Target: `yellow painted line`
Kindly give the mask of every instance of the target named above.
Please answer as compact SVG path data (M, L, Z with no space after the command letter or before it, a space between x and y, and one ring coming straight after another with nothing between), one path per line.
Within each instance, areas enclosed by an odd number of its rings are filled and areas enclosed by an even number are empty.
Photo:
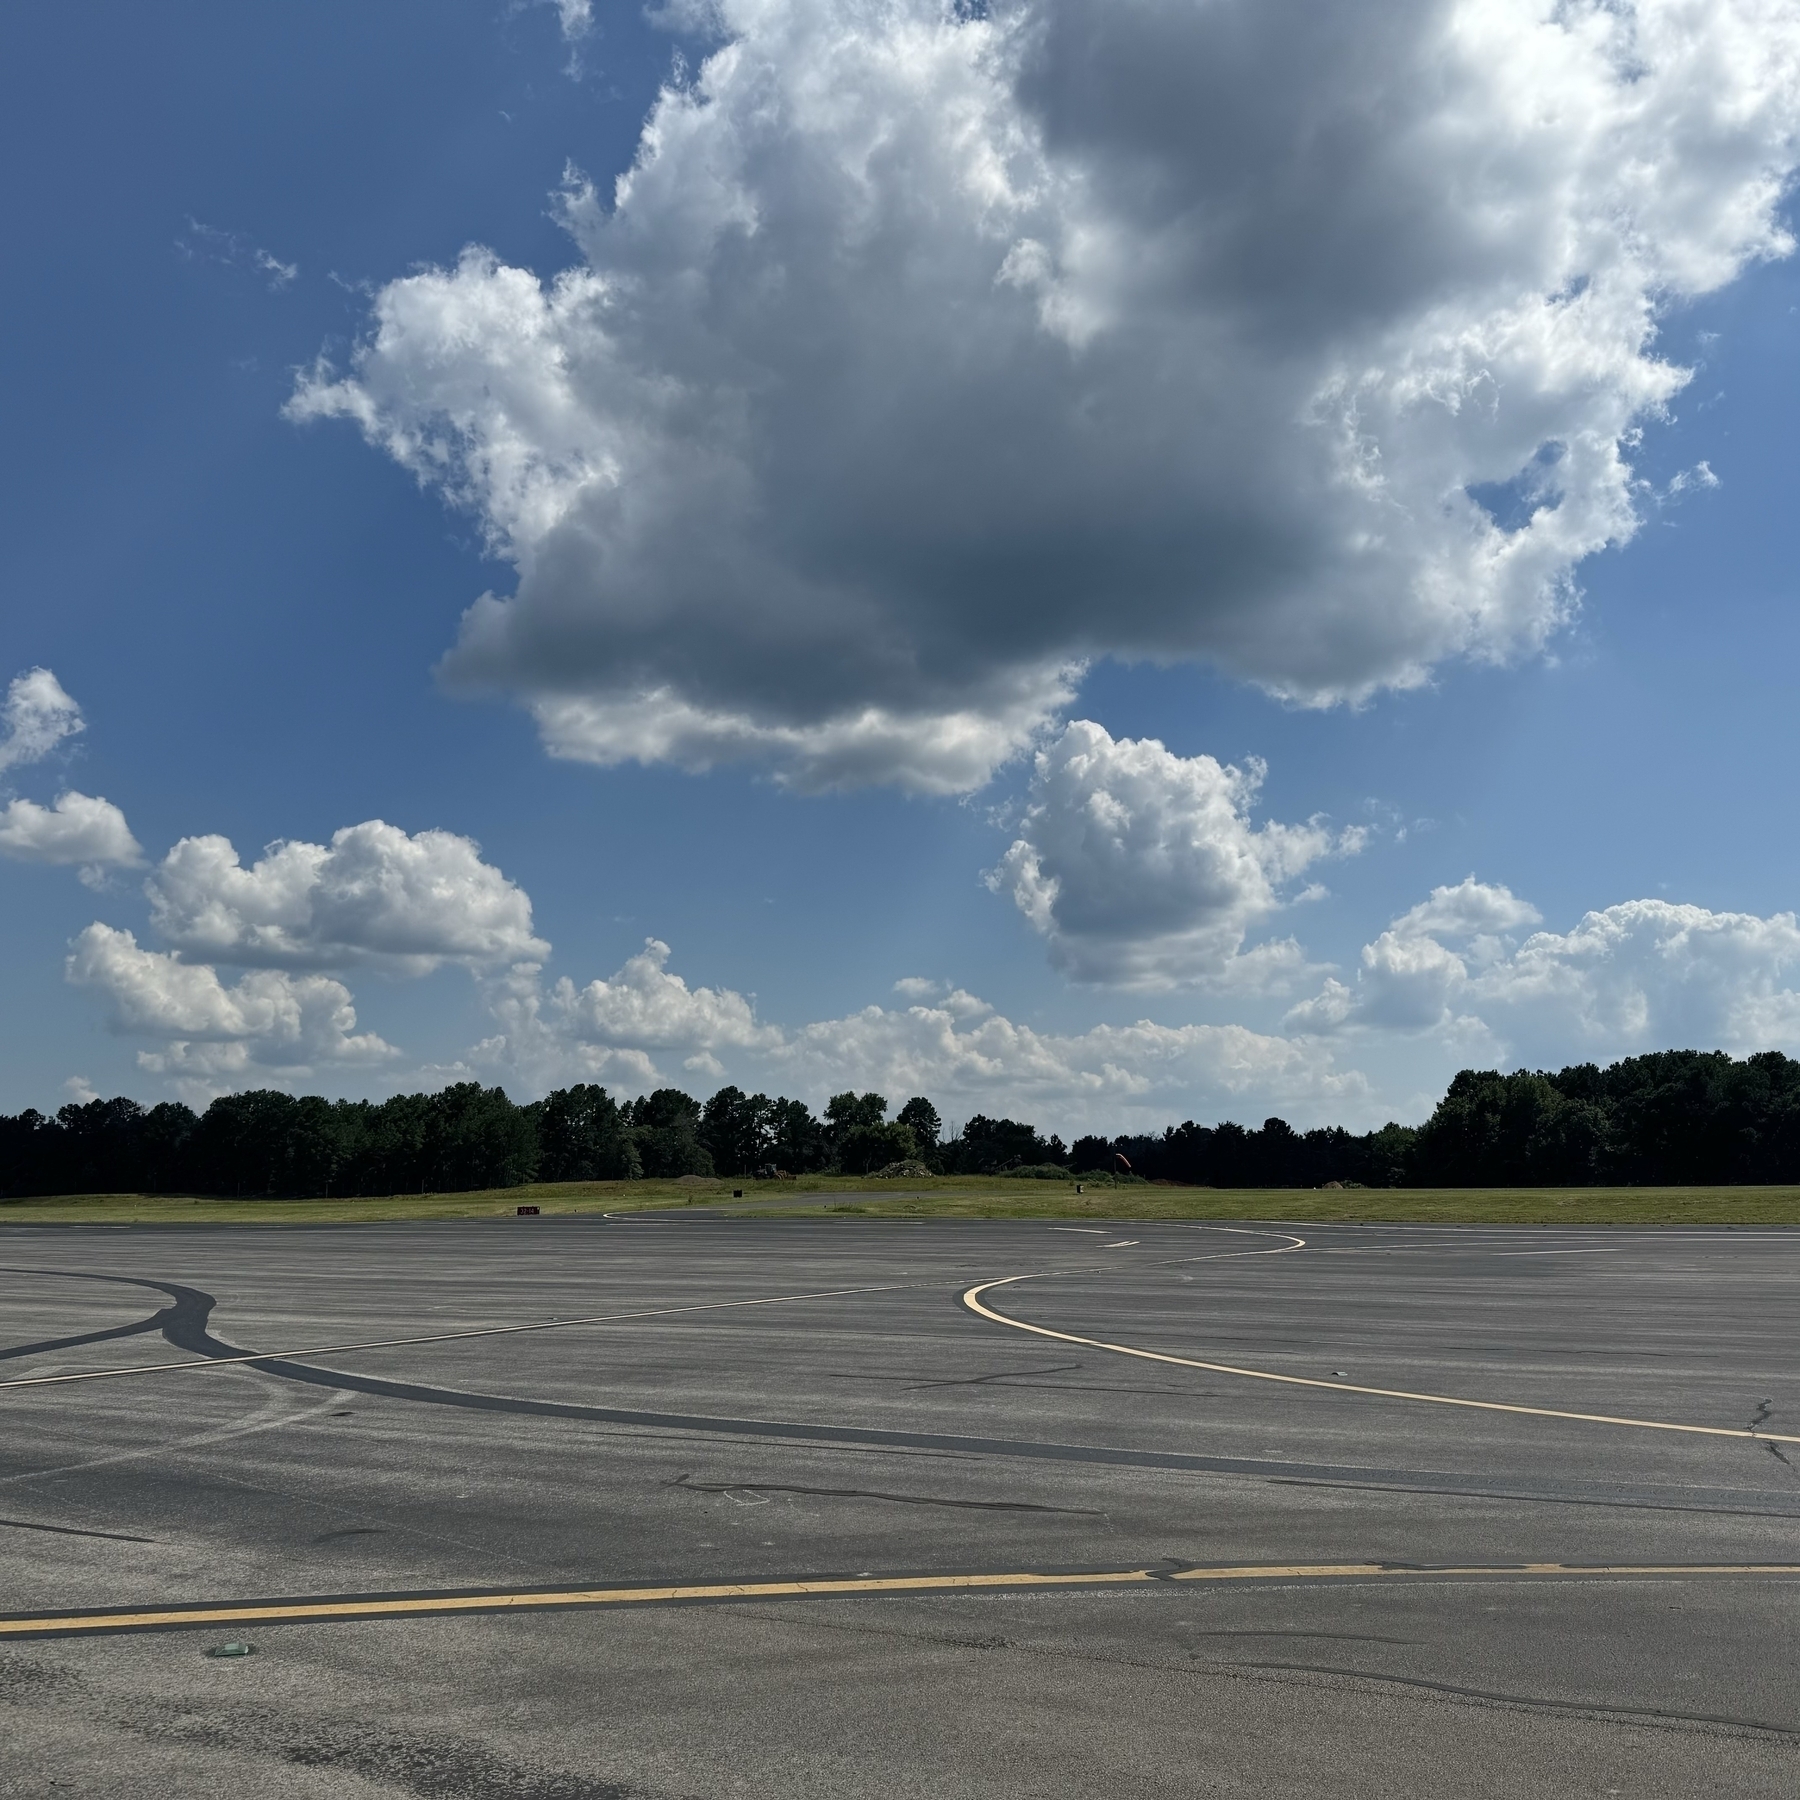
M0 1616L0 1640L32 1636L95 1634L205 1626L213 1627L436 1617L481 1613L614 1608L677 1603L800 1599L850 1595L891 1595L1141 1586L1163 1582L1210 1583L1464 1579L1699 1579L1715 1577L1800 1577L1800 1563L1589 1565L1550 1563L1401 1567L1371 1562L1279 1563L1175 1569L1127 1568L1107 1571L963 1573L684 1584L445 1595L344 1597L330 1600L227 1604L205 1607L73 1612L48 1616Z
M1157 1579L1186 1582L1221 1580L1324 1579L1519 1578L1611 1579L1634 1578L1697 1578L1709 1576L1800 1576L1800 1564L1690 1564L1570 1565L1547 1562L1511 1565L1434 1565L1422 1567L1399 1567L1377 1563L1302 1565L1253 1565L1236 1568L1199 1568L1166 1572Z
M1022 1274L972 1286L962 1296L963 1303L976 1314L998 1324L1046 1338L1146 1360L1242 1378L1417 1403L1647 1430L1779 1443L1800 1443L1800 1436L1757 1431L1750 1428L1722 1427L1607 1415L1372 1386L1320 1378L1311 1378L1187 1357L1104 1341L1025 1322L984 1305L979 1297L991 1290L1040 1276Z
M1383 1562L1246 1562L1218 1568L1093 1570L1070 1573L1019 1570L981 1575L860 1575L799 1580L743 1580L739 1582L689 1582L656 1588L566 1588L509 1593L458 1593L289 1600L202 1607L166 1607L123 1612L0 1617L0 1639L182 1629L188 1625L298 1625L389 1618L438 1618L469 1613L539 1613L572 1607L668 1606L691 1600L815 1600L836 1595L906 1595L910 1593L1020 1593L1061 1588L1134 1588L1162 1582L1282 1582L1286 1580L1701 1580L1713 1577L1800 1577L1800 1562L1472 1562L1402 1569Z
M559 1330L577 1326L723 1310L763 1307L826 1298L908 1290L926 1284L908 1283L820 1291L727 1302L708 1303L543 1321L500 1327L476 1328L443 1333L252 1352L232 1356L208 1357L0 1381L1 1390L171 1372L185 1369L235 1366L274 1359L311 1357L348 1352Z
M435 1616L497 1611L528 1611L576 1607L598 1608L682 1602L801 1598L851 1594L918 1593L1147 1583L1159 1578L1147 1569L1074 1574L1020 1572L847 1578L557 1590L494 1594L342 1599L312 1602L224 1605L211 1608L71 1613L48 1618L0 1617L0 1639L51 1632L73 1633L155 1629L199 1624L222 1625Z

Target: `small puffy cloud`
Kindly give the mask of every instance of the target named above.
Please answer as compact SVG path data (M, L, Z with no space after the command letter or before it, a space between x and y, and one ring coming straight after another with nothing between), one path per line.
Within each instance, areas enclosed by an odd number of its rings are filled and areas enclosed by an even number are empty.
M50 670L36 666L11 680L4 703L0 705L0 771L41 760L65 739L86 729L81 709Z
M1266 986L1305 967L1303 955L1292 939L1243 951L1245 936L1282 905L1282 887L1323 855L1360 848L1361 833L1332 834L1321 823L1252 825L1249 815L1265 772L1262 764L1222 765L1210 756L1177 757L1156 740L1114 739L1095 722L1076 721L1038 755L1020 834L987 881L996 892L1006 892L1047 942L1052 963L1076 980L1148 990L1186 984Z
M47 808L25 799L15 799L0 811L0 855L22 860L68 865L79 864L97 868L109 865L133 866L142 862L142 850L129 829L122 810L106 799L68 790Z
M184 259L212 262L244 270L263 278L271 291L279 291L291 284L301 272L297 263L283 261L242 234L207 225L190 217L185 231L176 241L176 248Z
M1034 1119L1047 1130L1117 1129L1135 1119L1158 1128L1172 1118L1214 1116L1232 1110L1259 1118L1278 1106L1303 1122L1372 1115L1376 1103L1362 1074L1338 1067L1327 1047L1229 1026L1106 1025L1075 1034L1042 1033L1008 1019L973 994L922 981L902 984L939 995L787 1028L760 1024L747 998L727 989L690 988L667 969L668 947L654 940L615 977L580 989L565 981L543 991L535 970L519 967L494 980L489 999L501 1030L470 1052L470 1061L543 1089L573 1080L600 1080L637 1092L676 1078L651 1053L670 1053L686 1074L796 1094L816 1105L848 1086L900 1096L926 1092L951 1116L981 1111Z
M1390 930L1403 936L1436 935L1482 945L1496 942L1507 934L1542 921L1538 910L1503 886L1479 883L1471 874L1455 887L1445 886L1434 889L1429 898L1396 921Z
M600 760L759 761L803 787L884 779L931 790L974 786L1057 716L1082 665L1099 656L1207 661L1283 695L1318 703L1420 682L1445 657L1508 658L1538 648L1572 613L1581 560L1634 534L1643 497L1634 447L1689 377L1657 350L1659 313L1793 247L1780 211L1800 148L1800 12L1792 0L1408 0L1354 12L1290 0L721 0L671 11L708 24L711 53L659 94L628 170L604 197L575 177L561 204L579 256L547 277L480 250L385 285L348 367L307 373L289 416L342 419L476 521L517 585L470 607L446 677L519 695L556 754Z
M509 1064L540 1085L555 1085L564 1079L605 1080L643 1089L662 1080L652 1052L674 1052L690 1072L716 1077L722 1069L714 1054L717 1050L765 1050L780 1044L781 1032L757 1021L751 1000L733 990L691 986L666 968L670 946L652 938L609 979L597 979L579 987L566 976L544 989L537 966L523 962L491 979L488 999L502 1030L470 1053L478 1062Z
M144 1068L202 1085L240 1085L260 1069L300 1078L319 1065L365 1065L388 1061L398 1053L375 1034L358 1034L351 993L338 981L322 975L293 975L274 969L252 970L228 985L213 967L183 962L174 955L141 948L132 933L95 922L75 938L65 967L69 982L96 991L107 1004L114 1031L169 1040L164 1049L139 1056Z
M147 882L154 926L164 940L190 959L244 965L296 969L368 966L399 975L421 975L449 962L476 968L545 957L550 947L533 934L530 898L498 869L484 862L474 840L437 829L411 835L378 819L337 831L328 846L294 841L278 843L247 869L230 842L221 836L192 837L177 843Z
M1701 460L1690 468L1679 471L1669 480L1660 497L1662 503L1671 504L1687 493L1717 489L1723 484L1707 460Z
M1441 888L1364 948L1355 987L1334 981L1287 1017L1291 1028L1315 1034L1351 1029L1439 1032L1466 1040L1484 1036L1495 1055L1534 1064L1610 1058L1669 1047L1721 1048L1738 1053L1800 1046L1800 928L1791 912L1762 917L1653 900L1633 900L1589 913L1568 933L1524 932L1540 915L1508 891L1469 879L1456 888Z
M670 946L651 937L642 952L628 960L611 980L596 980L579 989L565 979L553 991L552 1002L573 1033L586 1042L617 1047L714 1050L719 1048L766 1046L778 1040L779 1032L757 1023L751 1001L732 990L688 986L681 977L666 970Z
M1502 962L1522 929L1540 921L1538 911L1504 887L1480 883L1471 875L1455 886L1441 886L1362 949L1356 988L1329 979L1318 996L1292 1009L1286 1020L1292 1029L1319 1034L1353 1025L1407 1031L1450 1026L1467 997L1474 973Z

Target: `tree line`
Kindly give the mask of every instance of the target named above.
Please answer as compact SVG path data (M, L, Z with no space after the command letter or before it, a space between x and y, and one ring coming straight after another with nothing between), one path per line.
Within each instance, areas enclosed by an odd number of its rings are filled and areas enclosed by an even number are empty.
M1259 1127L1185 1122L1156 1134L1043 1138L1032 1124L977 1115L950 1138L929 1099L909 1098L892 1118L884 1095L843 1092L816 1117L804 1102L723 1087L704 1103L675 1088L621 1101L594 1084L570 1086L524 1106L474 1082L376 1102L297 1097L267 1089L219 1097L200 1114L176 1101L145 1107L123 1096L0 1117L0 1196L127 1191L252 1196L345 1196L503 1188L538 1182L869 1173L906 1164L921 1172L1065 1177L1083 1173L1211 1187L1680 1185L1800 1182L1800 1064L1775 1051L1737 1060L1721 1052L1674 1051L1553 1072L1461 1071L1424 1126L1297 1131L1277 1117Z

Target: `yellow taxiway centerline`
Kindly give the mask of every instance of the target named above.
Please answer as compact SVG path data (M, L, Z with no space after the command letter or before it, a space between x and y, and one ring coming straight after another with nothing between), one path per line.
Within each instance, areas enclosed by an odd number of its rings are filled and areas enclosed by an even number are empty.
M955 1573L404 1596L347 1596L330 1599L0 1617L0 1639L228 1626L360 1621L502 1612L618 1608L659 1604L994 1591L1021 1592L1163 1584L1328 1581L1703 1579L1721 1577L1800 1577L1800 1563L1589 1565L1557 1564L1397 1566L1367 1562L1293 1563L1076 1572Z
M961 1302L977 1315L1004 1326L1054 1340L1151 1361L1242 1378L1410 1402L1621 1427L1775 1443L1800 1443L1800 1436L1758 1431L1749 1427L1720 1427L1607 1415L1388 1388L1237 1366L1113 1343L1026 1322L984 1305L980 1297L996 1288L1042 1277L1022 1274L978 1284L963 1293Z

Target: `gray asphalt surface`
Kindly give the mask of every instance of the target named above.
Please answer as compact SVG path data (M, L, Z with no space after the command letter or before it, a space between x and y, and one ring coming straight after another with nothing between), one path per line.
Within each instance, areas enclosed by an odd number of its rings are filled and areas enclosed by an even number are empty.
M0 1642L0 1795L421 1796L433 1800L850 1795L1784 1795L1800 1792L1799 1577L1655 1573L1671 1565L1800 1564L1800 1442L1796 1339L1800 1233L1295 1227L1256 1235L1199 1227L647 1216L318 1229L0 1230L0 1382L411 1336L443 1341L0 1389L0 1615L298 1597L884 1575L1388 1563L1379 1577L849 1597L308 1623ZM1149 1361L984 1321L959 1300L972 1282L1032 1273L985 1300L1016 1319L1111 1343L1341 1385L1309 1388ZM1716 1437L1382 1398L1353 1385L1728 1429ZM1435 1576L1416 1569L1535 1563L1638 1569L1614 1576ZM637 1315L490 1337L446 1335L597 1314ZM205 1655L230 1637L255 1643L244 1660Z

